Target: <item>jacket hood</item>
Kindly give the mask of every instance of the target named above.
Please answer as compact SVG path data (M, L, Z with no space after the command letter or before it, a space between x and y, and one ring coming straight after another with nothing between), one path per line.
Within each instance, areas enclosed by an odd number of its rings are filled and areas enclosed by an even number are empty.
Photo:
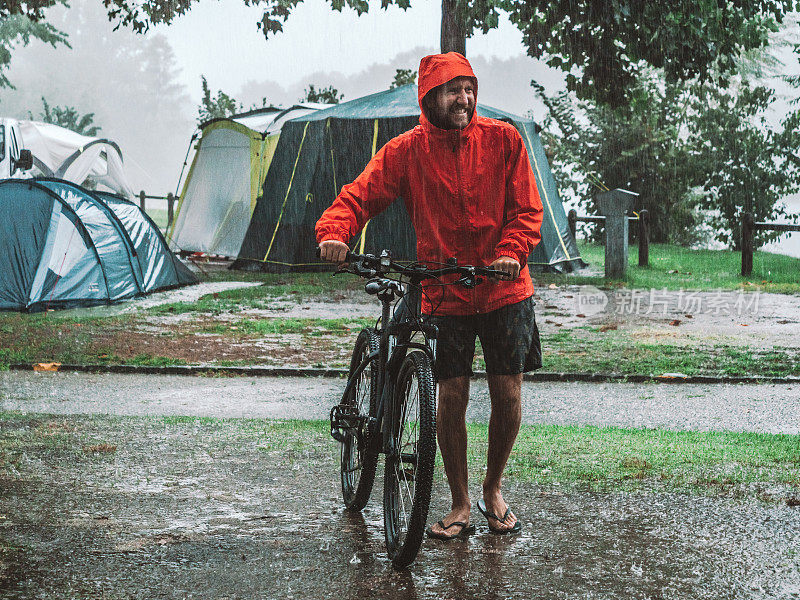
M418 100L422 114L421 121L428 122L422 100L431 90L457 77L464 76L474 79L476 104L477 107L477 98L478 84L477 79L467 58L456 52L450 52L445 54L436 54L423 57L420 62L418 81ZM473 113L473 121L475 117Z

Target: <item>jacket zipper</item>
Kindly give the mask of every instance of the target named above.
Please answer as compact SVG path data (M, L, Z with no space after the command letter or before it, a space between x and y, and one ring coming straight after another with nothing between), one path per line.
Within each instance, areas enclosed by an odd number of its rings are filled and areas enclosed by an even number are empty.
M473 233L470 229L462 176L461 161L461 150L463 145L463 141L459 131L454 131L453 152L455 156L459 203L462 207L462 229L464 233L463 239L472 241ZM476 315L479 311L476 305L476 291L473 289L468 291L472 298L472 306Z

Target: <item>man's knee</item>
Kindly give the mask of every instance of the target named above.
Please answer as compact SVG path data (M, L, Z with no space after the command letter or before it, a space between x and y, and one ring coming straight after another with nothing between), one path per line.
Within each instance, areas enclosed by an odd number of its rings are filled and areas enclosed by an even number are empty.
M449 412L465 412L469 397L469 376L451 378L439 381L439 410Z
M496 405L508 406L521 405L521 387L523 376L521 373L510 375L488 375L487 378L489 386L490 398L493 407Z

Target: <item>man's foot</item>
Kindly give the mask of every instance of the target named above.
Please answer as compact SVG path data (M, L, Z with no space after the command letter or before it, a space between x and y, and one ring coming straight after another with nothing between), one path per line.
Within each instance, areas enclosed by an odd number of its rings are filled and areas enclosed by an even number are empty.
M522 525L513 513L508 505L503 501L502 496L498 494L493 500L491 504L484 499L479 500L477 504L477 508L487 519L490 531L496 534L502 534L517 533L521 531Z
M426 533L429 537L444 540L461 539L465 539L469 536L475 533L476 529L474 525L459 521L455 521L445 527L443 521L438 521L435 525L438 529L442 529L446 533L438 533L434 531L432 526L427 529Z
M446 539L451 537L455 533L457 534L470 528L474 531L474 527L469 525L470 519L470 508L469 504L466 508L454 509L441 520L429 527L427 531L429 536L441 539ZM465 524L464 528L456 525L456 523Z

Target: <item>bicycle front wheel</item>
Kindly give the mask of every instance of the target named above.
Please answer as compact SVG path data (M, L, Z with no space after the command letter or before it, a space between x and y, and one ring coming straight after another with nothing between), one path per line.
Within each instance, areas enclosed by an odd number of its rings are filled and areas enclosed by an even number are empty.
M369 498L373 487L378 458L377 445L368 442L366 426L362 424L357 430L348 431L341 446L340 472L343 497L346 508L353 511L359 511L363 509ZM377 400L376 371L374 362L362 371L355 385L345 400L345 404L354 407L360 417L375 416ZM358 336L351 360L348 382L352 377L357 367L373 352L378 348L379 342L376 334L371 330L363 329Z
M400 568L408 566L415 559L422 542L430 501L436 449L435 398L435 384L429 358L424 352L415 351L408 354L401 366L394 389L391 422L392 450L387 457L384 480L384 521L387 550L395 566Z

